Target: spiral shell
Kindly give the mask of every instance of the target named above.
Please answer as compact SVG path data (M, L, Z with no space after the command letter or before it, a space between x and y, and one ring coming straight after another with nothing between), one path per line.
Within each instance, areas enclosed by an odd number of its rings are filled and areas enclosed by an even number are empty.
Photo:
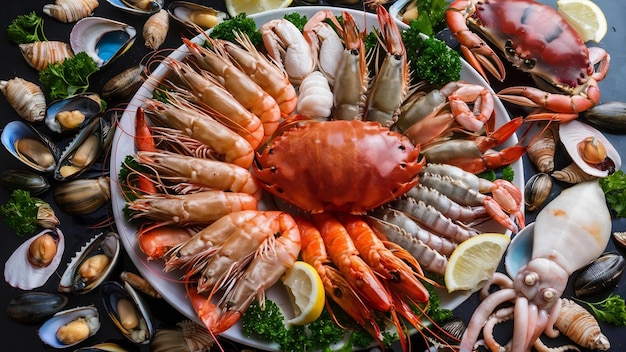
M18 77L16 77L7 81L0 81L0 90L6 98L8 102L18 114L21 117L27 121L31 122L35 122L43 120L45 116L46 106L46 98L41 88L36 84Z
M610 347L610 343L607 337L601 331L597 320L588 311L578 304L562 297L561 302L562 306L558 317L554 325L562 333L580 346L593 350L608 350Z
M98 0L56 0L54 4L48 4L44 5L43 10L45 14L54 18L64 23L69 23L77 21L92 14L99 5Z
M324 119L330 116L333 103L333 96L327 78L319 71L314 71L305 77L299 87L299 91L297 107L298 113L313 119Z
M23 56L29 65L39 71L44 70L48 64L58 62L74 56L72 49L69 44L59 41L39 41L36 42L20 44L19 48Z
M573 184L592 180L598 177L590 175L582 170L578 164L572 162L572 163L560 170L552 172L551 176L555 179L559 181L568 183Z
M527 154L530 160L540 172L547 173L552 172L554 168L554 159L558 137L555 125L550 125L541 131L539 135L530 142L527 148Z
M154 50L158 49L164 42L167 36L169 28L169 15L167 11L162 9L149 17L146 21L143 28L143 37L145 41L145 45L150 48Z

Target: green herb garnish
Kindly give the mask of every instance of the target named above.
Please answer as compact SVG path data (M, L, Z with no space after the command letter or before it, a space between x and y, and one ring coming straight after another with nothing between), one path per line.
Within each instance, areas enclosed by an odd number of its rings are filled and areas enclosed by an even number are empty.
M18 44L30 43L40 41L48 41L43 31L43 26L44 20L33 11L27 14L20 15L13 20L7 29L7 35L10 40L15 43Z

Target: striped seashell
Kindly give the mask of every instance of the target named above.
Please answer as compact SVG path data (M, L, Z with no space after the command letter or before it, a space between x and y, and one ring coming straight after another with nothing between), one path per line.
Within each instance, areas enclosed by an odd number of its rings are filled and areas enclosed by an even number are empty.
M61 41L41 41L37 42L20 44L19 47L28 64L40 72L45 69L49 63L53 63L58 61L62 61L67 58L70 58L74 56L73 52L69 44Z
M48 4L44 5L43 10L45 14L65 23L75 22L92 14L99 5L98 0L56 0L55 4Z
M46 101L45 96L40 87L36 84L18 77L16 77L7 81L0 81L0 90L5 96L9 103L22 118L30 122L34 122L43 120L45 116L46 106Z
M169 27L169 13L165 10L161 9L160 11L150 16L146 21L143 28L143 36L145 41L145 45L150 48L154 50L159 48L164 42L167 36L168 31Z

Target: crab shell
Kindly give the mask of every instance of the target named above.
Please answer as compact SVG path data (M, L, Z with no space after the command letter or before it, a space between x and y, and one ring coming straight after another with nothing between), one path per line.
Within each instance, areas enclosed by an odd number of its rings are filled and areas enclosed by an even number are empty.
M571 91L587 82L594 69L589 58L588 50L581 38L576 32L556 11L553 7L541 4L534 1L520 1L488 0L482 2L476 7L476 11L468 20L471 27L476 31L483 33L506 57L516 68L540 78L565 91Z
M320 122L306 121L292 128L273 140L263 152L257 156L254 172L262 187L270 193L312 213L318 213L324 211L339 211L360 214L391 201L409 190L418 180L418 173L424 165L424 160L419 161L419 148L415 147L407 138L382 126L375 122L351 121L334 121Z

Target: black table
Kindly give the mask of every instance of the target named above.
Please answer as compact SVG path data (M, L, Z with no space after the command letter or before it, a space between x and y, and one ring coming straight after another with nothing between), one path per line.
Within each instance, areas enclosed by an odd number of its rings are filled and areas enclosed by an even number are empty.
M612 65L608 77L599 84L602 91L602 101L625 100L621 88L622 80L626 75L626 67L620 65L626 64L626 32L624 21L626 10L620 3L609 0L596 0L607 16L609 27L606 37L598 45L608 50L612 57ZM144 45L140 33L146 18L128 14L114 8L104 0L100 0L100 5L95 12L97 16L113 18L137 27L139 35L135 44L122 58L110 64L92 77L91 84L94 91L99 91L101 86L112 76L138 63L149 51ZM64 24L42 14L42 6L53 1L6 1L0 14L0 30L4 31L12 19L19 15L34 11L45 17L45 29L48 39L67 41L72 24ZM14 322L5 314L0 314L2 345L14 351L35 351L52 349L42 344L36 334L37 325L27 325ZM60 276L71 254L90 237L109 228L93 229L93 219L74 218L56 209L61 223L61 228L66 236L66 249L62 263L57 271ZM0 79L6 80L18 76L33 82L38 82L37 73L26 64L17 47L2 35L0 42L3 54L0 67ZM69 307L94 304L100 309L101 314L102 328L96 335L79 346L85 346L108 340L123 341L123 337L105 315L98 290L85 295L69 295ZM186 318L162 300L146 299L151 307L159 327L169 327ZM17 237L13 231L0 222L0 232L3 233L0 260L4 266L5 261L24 239ZM167 40L162 48L176 48L181 44L180 35L193 36L186 28L172 21ZM621 351L626 343L626 338L619 334L624 330L602 324L602 329L611 341L613 351ZM470 316L479 301L478 296L474 295L455 310L455 314L466 319ZM1 121L2 125L19 118L3 97L0 101ZM11 287L3 281L0 285L0 299L4 308L9 300L23 291ZM0 155L3 164L1 169L24 168L2 148ZM127 256L123 254L114 275L123 270L136 271L133 264ZM56 292L59 276L53 275L43 287L36 291ZM620 151L626 147L624 139L617 135L606 134ZM626 230L626 220L618 219L613 221L613 231L622 231ZM219 9L223 9L223 3L219 1L203 1ZM3 189L0 193L0 202L5 203L8 199L8 193ZM40 197L53 204L50 190ZM242 346L224 345L229 350L240 350ZM535 214L527 211L527 222L533 221ZM616 291L626 297L626 290L620 285ZM414 349L420 350L419 338L415 338ZM140 346L136 350L147 351L148 346ZM543 1L555 6L556 1ZM400 349L396 343L392 350ZM610 243L610 249L614 249L614 244ZM527 167L532 167L526 162Z

